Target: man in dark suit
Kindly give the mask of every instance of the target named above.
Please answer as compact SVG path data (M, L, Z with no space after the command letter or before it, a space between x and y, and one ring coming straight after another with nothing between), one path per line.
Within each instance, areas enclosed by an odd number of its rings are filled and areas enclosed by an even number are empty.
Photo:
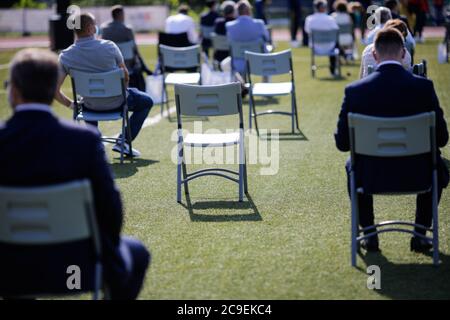
M405 52L402 35L395 29L389 28L380 31L376 36L374 55L379 66L373 74L348 86L346 90L335 134L336 145L339 151L350 151L348 122L347 118L349 112L381 117L392 117L409 116L421 113L434 111L436 115L436 139L438 147L445 147L449 137L446 122L432 83L430 80L416 76L407 71L400 65ZM357 155L355 173L357 187L370 190L388 192L402 189L410 191L417 190L418 186L429 185L430 181L430 155L419 155L407 160L402 158L379 158ZM430 228L432 220L431 202L431 192L417 195L416 223ZM371 195L358 195L360 225L365 228L374 224L373 200ZM438 194L439 200L443 188L448 185L449 177L448 171L438 151ZM417 236L411 239L411 250L424 252L431 249L431 245ZM370 251L379 251L378 237L374 236L362 243L362 247ZM416 228L415 232L426 233L422 229ZM346 167L348 175L350 169L350 165L348 161ZM360 184L363 175L365 185ZM370 228L365 234L375 231Z
M223 17L216 18L214 25L214 31L217 35L221 35L226 36L226 23L235 20L235 3L232 1L224 1L221 5L221 10ZM222 50L218 50L214 52L214 59L220 62L230 55L228 50L224 51Z
M8 97L14 113L10 119L0 127L0 167L0 185L11 186L36 186L56 184L82 179L90 179L94 198L96 216L102 243L104 274L113 299L133 299L137 297L144 279L150 256L145 247L135 239L120 237L123 220L122 203L111 173L99 135L93 126L83 127L75 123L58 119L50 107L56 93L59 67L57 56L49 51L34 49L27 49L19 52L12 60L8 88ZM27 272L27 267L48 271L59 261L46 261L35 250L31 249L20 253L8 255L7 263L0 264L0 273L3 279L0 283L0 293L7 285L6 280L15 281ZM59 286L47 282L46 287ZM13 273L8 277L4 268ZM61 251L61 256L69 254Z
M215 20L220 17L220 16L216 9L217 8L217 4L216 0L207 0L206 2L206 6L208 9L208 11L202 14L200 18L200 27L204 26L205 27L213 27L214 25ZM209 49L212 45L211 39L206 37L203 37L203 33L202 35L202 48L206 55L209 56Z

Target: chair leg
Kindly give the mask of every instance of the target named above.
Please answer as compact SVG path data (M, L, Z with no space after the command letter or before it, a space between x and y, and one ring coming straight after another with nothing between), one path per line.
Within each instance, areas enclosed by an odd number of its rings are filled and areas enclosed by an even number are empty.
M248 194L248 184L247 171L247 167L245 151L244 149L244 193L247 194Z
M126 115L123 115L122 120L122 132L120 141L121 145L120 159L120 163L123 164L124 157L125 145L124 145L126 137L125 123L126 121Z
M134 157L133 153L132 142L131 128L129 115L127 111L126 116L126 122L127 120L126 126L127 140L129 147L131 159L131 162L133 162L133 157Z
M252 102L251 105L251 111L253 114L252 118L254 118L255 126L256 132L257 130L257 134L259 137L259 129L257 120L257 116L255 103L253 95L251 93L250 98Z
M294 107L295 115L296 127L299 132L300 132L299 124L298 113L296 98L296 94L294 89L292 93L292 98Z
M292 93L291 94L291 133L294 134L295 132L295 124L296 112L294 106L294 97Z
M181 179L181 169L182 171L181 165L181 161L182 161L180 156L178 153L177 171L177 202L180 203L181 203Z
M437 178L437 173L435 169L433 172L433 184L432 203L433 225L433 262L434 266L438 266L439 264L439 230L438 211Z
M252 127L253 117L252 118L253 107L253 103L254 103L252 94L251 93L250 91L249 98L249 128L251 131Z
M356 189L354 177L354 173L353 170L350 174L351 202L351 264L354 268L356 265L357 243L358 229L358 225L357 218L359 213L358 208Z
M185 195L188 195L189 193L188 182L186 181L187 177L187 170L185 161L184 156L184 150L182 147L182 159L181 157L182 162L182 166L183 180L185 181L184 184Z

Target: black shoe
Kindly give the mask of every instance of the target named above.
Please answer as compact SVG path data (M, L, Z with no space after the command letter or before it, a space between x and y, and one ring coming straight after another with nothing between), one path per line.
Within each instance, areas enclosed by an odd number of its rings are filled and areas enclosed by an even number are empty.
M373 236L371 237L370 237L361 241L361 247L367 251L370 252L378 252L380 251L379 246L378 236Z
M433 247L433 246L429 241L419 237L414 236L416 237L412 237L410 243L410 250L414 252L426 253L426 252L430 251Z

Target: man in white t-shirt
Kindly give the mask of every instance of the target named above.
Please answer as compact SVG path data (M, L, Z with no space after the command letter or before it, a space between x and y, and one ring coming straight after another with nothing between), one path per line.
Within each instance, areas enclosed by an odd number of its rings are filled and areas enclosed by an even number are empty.
M339 28L336 22L332 17L327 14L327 2L324 0L315 0L313 4L316 12L313 14L308 16L305 21L305 30L310 36L310 41L309 45L312 45L311 41L312 37L311 36L312 30L325 31L338 30ZM336 46L336 42L331 42L329 43L320 43L314 45L315 51L319 54L326 54L332 51ZM330 56L330 71L334 76L335 72L335 68L336 60L335 56Z
M194 44L198 42L198 35L196 30L196 26L194 21L188 14L190 8L186 5L181 5L178 10L178 14L174 15L168 17L165 24L165 32L172 34L182 33L187 32L189 41Z

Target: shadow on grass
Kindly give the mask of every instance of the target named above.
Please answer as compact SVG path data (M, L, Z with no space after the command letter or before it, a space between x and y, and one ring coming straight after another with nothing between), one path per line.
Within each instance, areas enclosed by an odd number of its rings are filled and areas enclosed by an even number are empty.
M275 97L255 97L255 106L256 108L271 105L278 105L279 103L279 99Z
M429 263L425 264L412 263L408 264L395 264L391 262L380 252L378 253L368 253L361 257L367 266L374 265L379 266L381 271L381 289L373 291L383 296L393 299L448 299L450 294L450 256L440 253L441 264L437 267L432 265L432 258L431 254L427 254L430 259ZM362 268L358 268L362 272L366 273Z
M316 78L320 81L324 81L333 82L343 81L346 80L346 77L345 77L341 75L342 76L332 76Z
M258 209L251 198L250 194L246 194L246 200L242 201L244 202L219 200L215 201L204 201L191 203L190 195L186 194L186 204L182 203L180 204L188 210L191 221L196 222L232 222L255 221L263 221ZM198 211L209 209L215 209L238 210L250 209L253 211L249 214L228 214L224 215L216 214L210 214L198 213Z
M304 135L302 131L300 129L300 132L290 133L292 132L279 132L278 135L278 140L283 141L292 141L296 140L301 141L308 141L308 138ZM273 140L272 135L270 132L266 134L260 134L259 139L264 140Z
M118 179L128 178L128 177L132 176L137 173L140 167L145 167L159 162L158 160L140 159L134 159L132 163L129 158L125 158L123 164L117 163L112 163L111 167L114 173L115 178ZM117 158L118 160L121 158Z

